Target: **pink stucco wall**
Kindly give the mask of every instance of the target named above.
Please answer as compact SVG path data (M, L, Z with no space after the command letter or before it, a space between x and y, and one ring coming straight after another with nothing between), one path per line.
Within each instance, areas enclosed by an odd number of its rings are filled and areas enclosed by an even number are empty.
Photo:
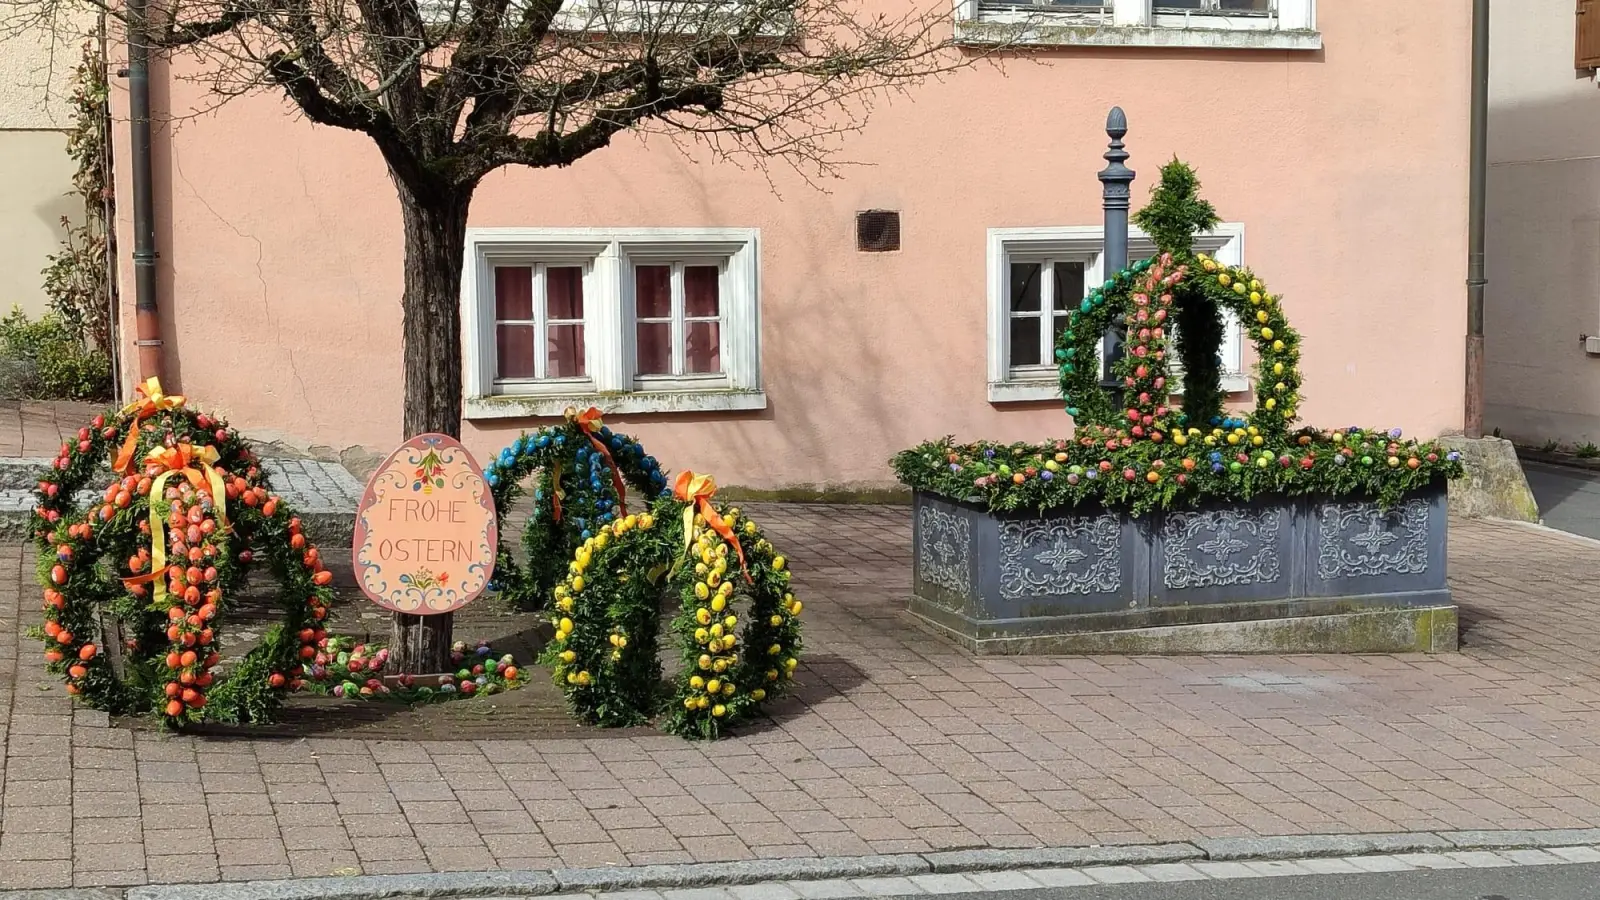
M966 71L883 107L846 149L858 166L821 193L777 167L775 194L761 173L683 156L664 141L625 138L567 170L498 172L478 190L473 226L742 226L762 229L763 377L770 405L763 413L616 418L669 466L714 472L723 483L765 488L886 485L890 453L931 436L1039 438L1067 433L1070 423L1056 404L992 405L986 397L985 235L987 227L1098 224L1105 110L1120 103L1130 117L1136 203L1142 203L1161 163L1178 154L1196 166L1225 220L1245 223L1245 260L1275 287L1306 339L1306 420L1327 425L1371 422L1429 435L1461 426L1468 88L1466 5L1343 0L1319 5L1322 52L1076 49ZM250 432L339 449L356 444L387 452L400 439L400 227L395 195L375 150L362 136L311 126L269 96L233 102L161 136L156 153L161 282L170 369L182 390ZM896 255L854 252L853 214L869 207L901 210L905 249ZM492 420L466 424L464 440L476 453L489 454L532 421ZM183 81L158 89L157 102L186 111L202 98Z

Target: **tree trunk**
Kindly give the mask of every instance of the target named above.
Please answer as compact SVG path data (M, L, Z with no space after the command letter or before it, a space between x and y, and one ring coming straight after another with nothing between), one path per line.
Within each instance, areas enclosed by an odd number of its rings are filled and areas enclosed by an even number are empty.
M460 293L467 214L474 187L418 192L396 177L402 207L405 239L403 314L404 405L403 424L405 439L424 433L441 433L459 438L463 407ZM389 664L392 672L430 674L452 671L449 657L453 628L453 614L422 616L394 613Z

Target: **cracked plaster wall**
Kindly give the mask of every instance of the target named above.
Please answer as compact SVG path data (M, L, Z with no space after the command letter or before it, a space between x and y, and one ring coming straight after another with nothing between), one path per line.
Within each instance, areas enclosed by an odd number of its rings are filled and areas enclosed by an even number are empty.
M1177 153L1196 165L1223 217L1246 225L1246 259L1280 293L1306 341L1307 418L1320 424L1380 423L1430 435L1461 423L1468 40L1466 7L1445 14L1437 5L1342 0L1321 6L1325 52L1110 50L1035 54L1033 60L965 71L880 108L871 126L847 144L847 158L863 164L816 192L779 165L768 176L626 137L566 170L500 172L484 181L473 207L473 226L750 226L762 228L764 412L616 418L671 468L713 472L721 483L756 488L880 488L892 480L885 459L903 446L945 433L1010 440L1063 435L1070 423L1056 404L994 405L986 400L985 228L1098 224L1105 111L1120 103L1130 115L1136 202L1143 202L1161 164ZM391 449L400 439L400 226L395 194L375 150L362 136L308 125L274 96L241 100L159 136L156 157L162 303L174 380L202 405L219 408L242 427L308 447ZM886 255L854 252L852 215L869 207L901 210L905 249ZM482 456L496 451L528 421L468 422L464 442ZM159 104L186 111L205 99L158 70Z

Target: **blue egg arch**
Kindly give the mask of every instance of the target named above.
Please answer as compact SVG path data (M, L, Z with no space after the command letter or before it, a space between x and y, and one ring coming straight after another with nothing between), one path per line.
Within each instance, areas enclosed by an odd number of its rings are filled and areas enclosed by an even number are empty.
M642 496L645 506L671 490L666 472L638 441L597 422L585 427L576 411L569 409L562 423L523 434L500 451L485 471L500 523L500 545L491 588L511 607L527 610L544 608L554 587L564 577L578 545L623 515L627 498L618 495L611 468L613 463L623 485ZM523 482L533 475L532 507L521 533L522 563L508 551L509 516L526 491Z

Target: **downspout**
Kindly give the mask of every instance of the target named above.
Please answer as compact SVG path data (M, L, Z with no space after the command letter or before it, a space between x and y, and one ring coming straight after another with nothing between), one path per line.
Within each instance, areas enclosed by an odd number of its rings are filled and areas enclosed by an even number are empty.
M100 163L103 176L101 215L105 240L103 263L106 272L108 329L107 349L110 355L111 373L121 373L124 351L121 339L117 234L115 176L115 156L113 144L111 104L108 91L98 109L102 154ZM97 31L99 65L103 67L109 63L109 15L101 11ZM124 400L121 377L112 377L113 401Z
M1483 434L1484 297L1487 282L1485 266L1486 191L1489 64L1489 22L1490 0L1473 0L1469 174L1469 242L1467 288L1468 309L1467 314L1464 435L1469 438L1481 438Z
M128 72L131 127L131 176L133 196L133 260L135 280L136 340L140 380L163 375L163 346L156 292L156 263L158 256L155 243L152 181L149 77L148 0L129 0L128 42L129 62Z

